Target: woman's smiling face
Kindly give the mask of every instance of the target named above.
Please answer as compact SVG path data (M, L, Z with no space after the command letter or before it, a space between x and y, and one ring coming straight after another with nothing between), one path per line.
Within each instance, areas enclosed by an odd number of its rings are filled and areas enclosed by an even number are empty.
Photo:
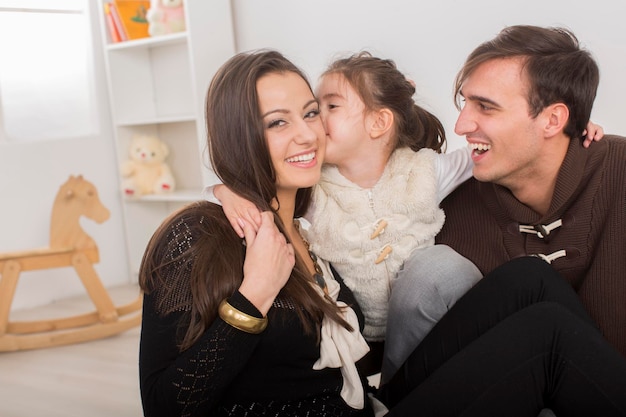
M276 173L277 189L281 190L305 188L315 185L319 180L325 152L326 137L320 114L318 103L305 80L298 74L291 72L283 73L270 73L260 78L257 82L257 91L264 129L265 137L274 169Z

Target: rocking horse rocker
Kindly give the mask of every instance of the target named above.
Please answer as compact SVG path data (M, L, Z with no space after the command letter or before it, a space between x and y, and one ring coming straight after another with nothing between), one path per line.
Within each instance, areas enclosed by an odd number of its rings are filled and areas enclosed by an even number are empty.
M70 344L103 338L125 331L140 324L142 300L141 293L132 303L119 307L115 306L93 267L99 260L98 248L94 240L83 231L78 220L83 215L101 224L109 218L109 211L100 201L95 186L80 176L72 176L60 188L53 205L51 218L49 247L45 248L8 253L0 253L0 352L40 348ZM22 271L56 268L67 266L74 267L97 311L74 316L61 318L32 321L10 322L9 315L19 276Z

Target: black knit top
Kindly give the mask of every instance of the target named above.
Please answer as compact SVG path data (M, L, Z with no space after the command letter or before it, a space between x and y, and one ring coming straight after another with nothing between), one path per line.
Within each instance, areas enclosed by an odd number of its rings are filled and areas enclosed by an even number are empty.
M306 336L295 312L296 306L286 299L276 298L268 315L268 326L261 334L251 334L235 329L218 317L191 348L181 352L177 346L185 329L192 300L189 281L191 268L187 267L182 274L179 269L166 276L166 285L175 289L167 294L158 287L144 296L139 365L141 394L145 416L346 416L369 415L369 410L355 410L346 405L340 395L343 379L339 369L313 370L313 363L321 356L314 336ZM206 233L208 219L222 218L222 208L203 201L208 215L196 219L185 215L185 210L167 221L168 253L158 254L168 259L176 259ZM230 304L237 309L260 318L260 312L238 291L229 298ZM343 284L339 299L359 310L350 292ZM164 314L172 305L176 307L175 312ZM224 217L219 227L227 223ZM362 314L358 314L362 326Z

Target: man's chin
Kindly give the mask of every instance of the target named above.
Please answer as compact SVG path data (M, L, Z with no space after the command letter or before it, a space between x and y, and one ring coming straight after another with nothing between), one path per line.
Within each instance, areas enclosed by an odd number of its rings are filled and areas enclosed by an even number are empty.
M473 172L473 176L477 181L482 182L491 182L491 177L488 173L483 170L478 169L474 166Z

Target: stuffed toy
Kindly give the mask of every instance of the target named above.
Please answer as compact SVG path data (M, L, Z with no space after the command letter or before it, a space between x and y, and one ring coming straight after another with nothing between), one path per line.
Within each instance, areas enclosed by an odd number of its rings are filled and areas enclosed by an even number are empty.
M122 191L128 196L139 196L149 194L160 194L173 191L175 187L175 182L171 171L165 160L169 154L169 150L165 143L156 136L144 135L136 135L131 140L129 151L130 159L124 162L121 167L122 185Z
M155 36L185 31L185 21L183 0L151 0L150 7L146 15L149 24L148 29L150 36Z

